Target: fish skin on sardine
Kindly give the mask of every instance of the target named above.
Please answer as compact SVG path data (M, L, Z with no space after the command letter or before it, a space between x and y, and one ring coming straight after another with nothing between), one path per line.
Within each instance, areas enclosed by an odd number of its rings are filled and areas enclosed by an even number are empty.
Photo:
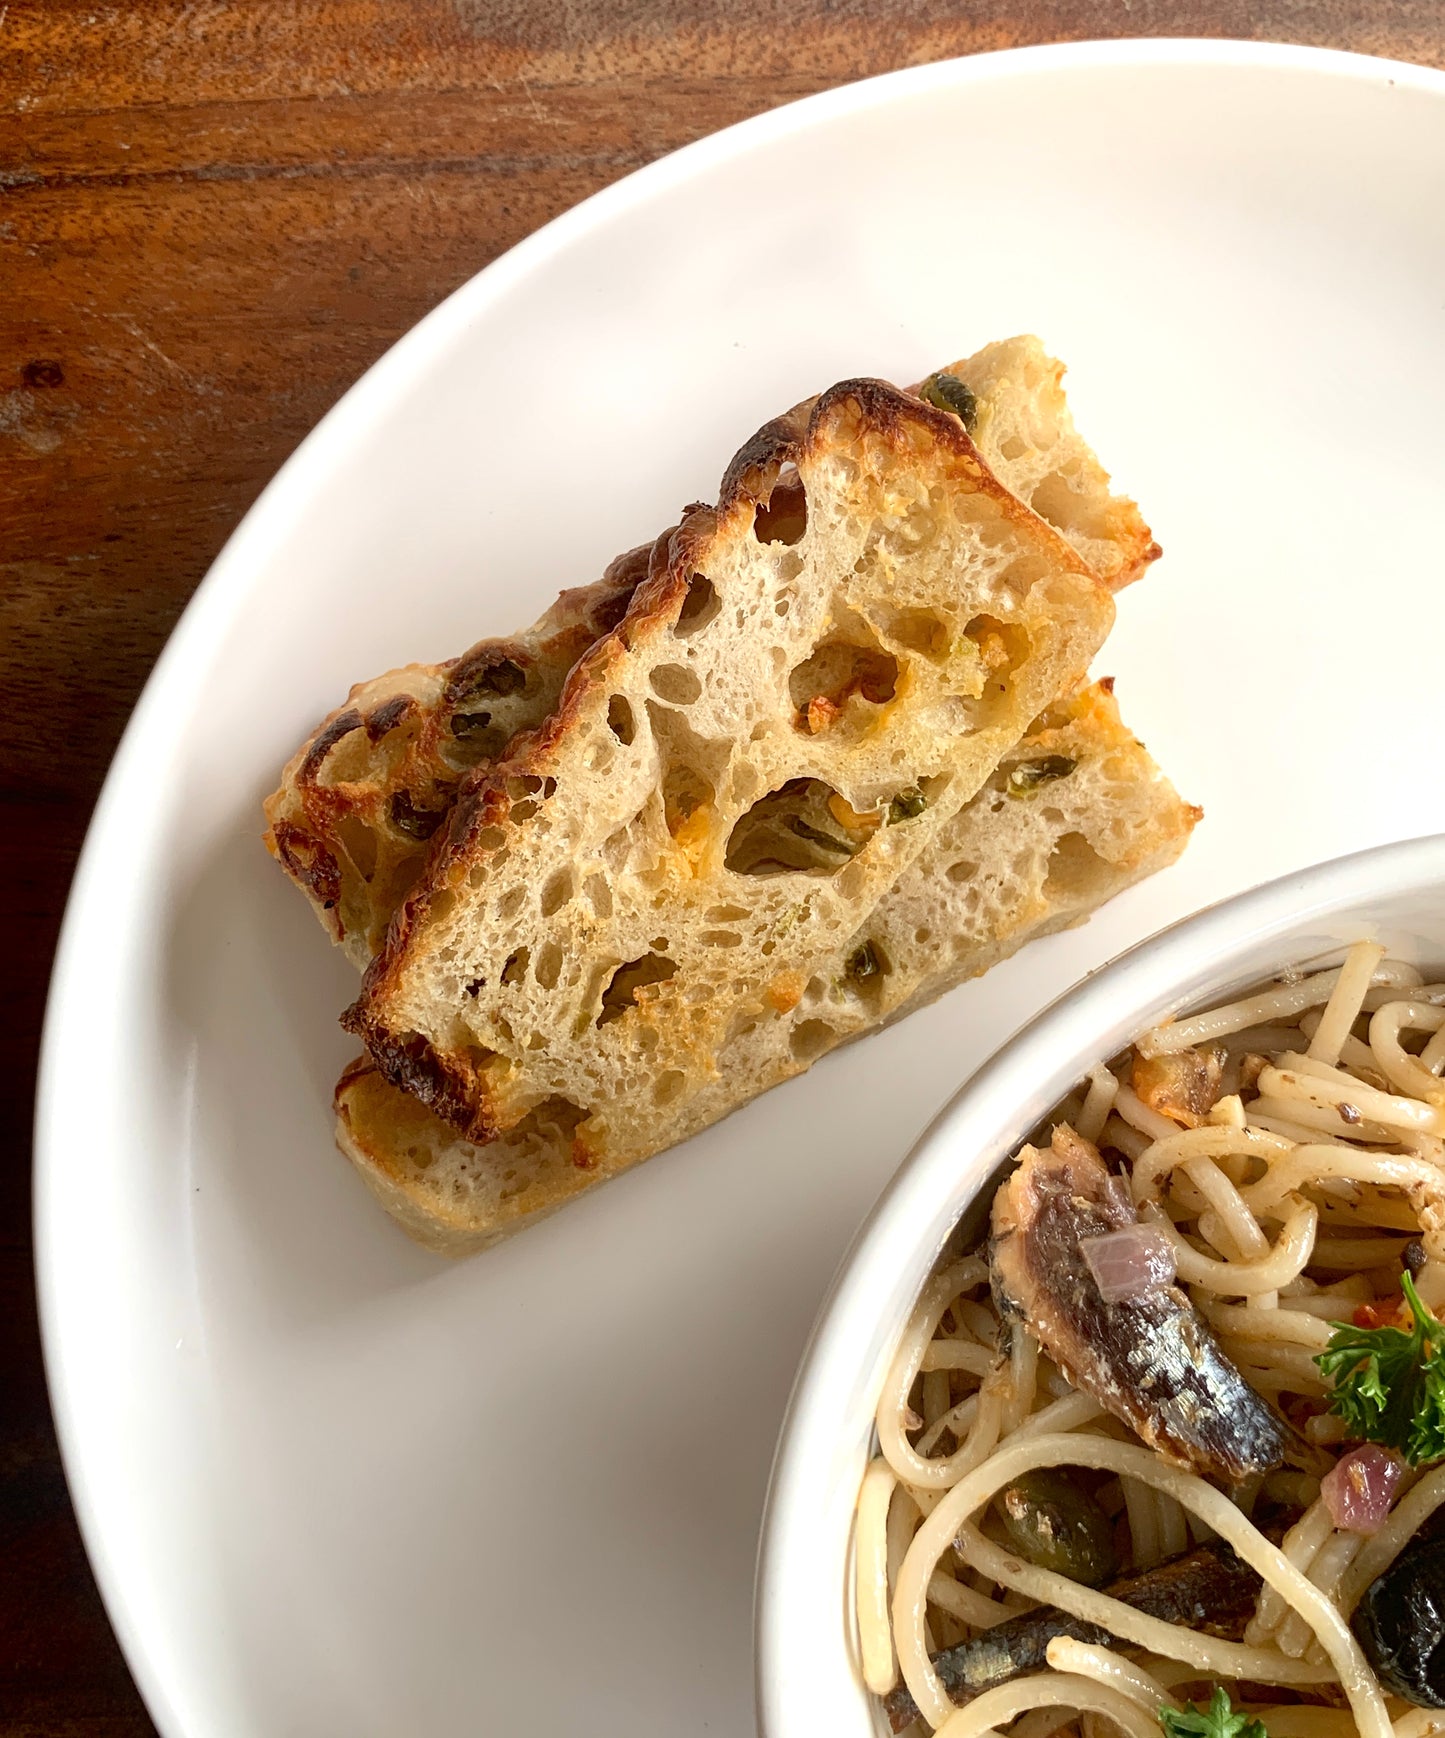
M1222 1540L1211 1540L1186 1554L1144 1572L1127 1575L1105 1586L1102 1591L1146 1614L1220 1639L1239 1640L1254 1612L1261 1583L1259 1575ZM950 1699L960 1705L1001 1684L1045 1668L1048 1642L1062 1635L1099 1647L1118 1640L1102 1628L1047 1605L1009 1620L935 1656L932 1662ZM919 1713L906 1686L900 1685L885 1698L885 1710L893 1732L902 1731Z
M1137 1224L1136 1210L1093 1146L1067 1125L1057 1126L1049 1149L1023 1148L1018 1169L1000 1186L994 1200L989 1251L994 1298L1004 1320L1022 1320L1074 1386L1086 1392L1174 1465L1234 1484L1282 1464L1294 1437L1283 1419L1239 1374L1183 1292L1174 1286L1140 1297L1106 1303L1080 1248L1080 1241Z

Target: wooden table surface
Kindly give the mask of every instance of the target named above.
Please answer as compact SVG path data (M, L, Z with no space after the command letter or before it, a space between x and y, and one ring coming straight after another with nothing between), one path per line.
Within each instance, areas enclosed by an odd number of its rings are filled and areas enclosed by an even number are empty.
M28 1164L33 1072L46 978L67 884L99 784L130 708L177 615L242 513L305 432L380 353L451 289L547 219L652 158L740 118L827 86L907 64L1023 43L1119 35L1219 35L1310 42L1445 66L1445 9L1438 0L912 0L200 0L0 0L0 815L0 903L9 939L0 1021L0 1735L138 1737L153 1731L100 1607L70 1511L43 1390L32 1296Z

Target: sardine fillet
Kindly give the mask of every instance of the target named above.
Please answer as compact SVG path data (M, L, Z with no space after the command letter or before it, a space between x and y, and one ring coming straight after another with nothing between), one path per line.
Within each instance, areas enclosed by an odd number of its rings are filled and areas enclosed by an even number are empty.
M1136 1212L1092 1145L1062 1124L1046 1151L1025 1147L1018 1170L1001 1186L994 1200L991 1259L994 1296L1002 1316L1022 1320L1075 1386L1087 1392L1173 1465L1233 1483L1281 1464L1290 1437L1284 1421L1244 1380L1182 1291L1175 1287L1142 1298L1111 1303L1104 1301L1080 1247L1081 1240L1136 1224Z
M1101 1591L1148 1615L1221 1639L1239 1640L1254 1610L1261 1583L1258 1574L1221 1540L1213 1540L1181 1557L1111 1583ZM1048 1605L1023 1614L935 1656L932 1662L950 1699L961 1706L989 1689L1046 1666L1048 1642L1062 1635L1094 1646L1106 1646L1118 1640L1109 1632ZM885 1707L893 1732L902 1731L919 1712L906 1687L898 1687L886 1698Z

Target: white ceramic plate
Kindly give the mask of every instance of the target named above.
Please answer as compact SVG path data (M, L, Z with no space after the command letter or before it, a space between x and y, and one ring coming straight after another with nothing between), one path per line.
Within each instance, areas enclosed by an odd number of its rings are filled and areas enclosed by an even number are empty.
M86 1539L131 1665L166 1736L745 1733L751 1726L750 1603L756 1531L777 1425L813 1313L854 1226L935 1110L976 1063L1036 1008L1127 944L1207 900L1340 851L1442 827L1439 500L1445 448L1445 77L1401 66L1265 46L1156 42L1028 51L905 72L773 113L657 164L552 225L466 287L395 349L305 443L226 549L163 656L116 760L78 876L57 966L40 1090L38 1230L44 1327L59 1426ZM302 732L360 676L512 627L713 486L736 444L776 409L847 373L905 378L1012 331L1035 330L1067 361L1081 426L1147 511L1169 554L1125 597L1105 659L1129 719L1207 818L1183 863L1072 934L1048 942L494 1253L451 1267L407 1244L330 1149L329 1090L351 1047L334 1023L352 978L259 845L259 802Z

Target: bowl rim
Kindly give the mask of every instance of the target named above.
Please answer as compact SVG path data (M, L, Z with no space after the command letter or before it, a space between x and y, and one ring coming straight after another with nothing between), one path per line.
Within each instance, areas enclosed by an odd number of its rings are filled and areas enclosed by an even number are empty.
M804 1604L792 1543L807 1509L804 1497L838 1439L840 1421L856 1415L846 1398L856 1382L861 1351L879 1325L878 1276L916 1271L911 1300L962 1214L981 1196L998 1166L1077 1077L1081 1039L1092 1057L1109 1054L1151 1020L1190 1003L1224 981L1247 950L1279 941L1363 905L1445 885L1444 831L1377 846L1309 866L1212 904L1147 937L1065 991L1001 1043L939 1111L894 1174L854 1236L828 1287L800 1360L781 1424L760 1527L754 1594L755 1708L760 1738L793 1738L790 1685L809 1675L793 1668L798 1648L790 1633ZM957 1198L957 1143L964 1130L980 1158L973 1187Z

